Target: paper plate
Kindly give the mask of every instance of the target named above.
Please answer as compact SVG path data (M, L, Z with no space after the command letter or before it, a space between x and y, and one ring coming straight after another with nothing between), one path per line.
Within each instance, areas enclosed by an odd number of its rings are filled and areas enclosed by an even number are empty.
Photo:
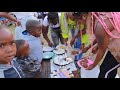
M55 65L62 66L70 65L73 61L73 59L71 58L66 58L66 60L63 58L61 58L57 56L58 57L55 57L53 62Z
M44 52L49 52L53 51L54 48L48 46L44 46L43 49Z
M55 47L57 48L55 49L62 49L67 50L67 47L64 45L59 45Z
M58 50L54 50L52 51L56 54L64 54L65 52L65 50L63 49L56 49Z
M43 59L49 59L53 57L54 55L54 53L52 52L44 52L43 55Z
M77 63L79 67L84 68L80 63L83 59L82 59L77 62ZM93 64L93 61L89 59L88 60L88 61L87 65L90 66L88 65Z

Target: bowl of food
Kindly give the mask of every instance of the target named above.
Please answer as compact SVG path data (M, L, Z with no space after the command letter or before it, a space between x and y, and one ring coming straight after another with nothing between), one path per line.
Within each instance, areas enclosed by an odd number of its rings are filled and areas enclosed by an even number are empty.
M63 55L65 52L65 50L63 49L54 49L53 52L57 55Z
M77 62L78 66L82 68L86 68L91 64L93 64L93 61L89 59L82 59Z
M55 47L58 49L62 49L67 50L66 46L64 45L59 45Z

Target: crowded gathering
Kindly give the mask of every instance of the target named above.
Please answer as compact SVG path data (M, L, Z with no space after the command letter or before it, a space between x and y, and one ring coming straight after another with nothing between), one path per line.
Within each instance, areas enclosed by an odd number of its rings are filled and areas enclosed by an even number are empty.
M120 12L0 12L0 78L119 78L120 76L120 68L119 70L120 64Z

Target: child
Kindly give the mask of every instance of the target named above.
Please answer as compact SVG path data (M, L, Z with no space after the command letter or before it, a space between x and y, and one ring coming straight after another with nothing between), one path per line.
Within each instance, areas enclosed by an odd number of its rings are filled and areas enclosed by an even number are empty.
M17 40L22 39L22 35L23 37L22 32L26 30L26 26L25 25L27 21L28 20L33 19L34 20L38 20L37 17L33 16L35 15L35 12L12 12L16 17L19 21L20 19L21 25L22 26L17 26L15 29L15 39Z
M22 78L23 74L22 76L22 72L18 72L20 71L18 65L17 65L15 60L12 59L15 57L16 53L16 45L14 41L15 40L13 35L11 31L6 27L1 25L0 28L0 78Z
M89 39L88 41L88 35L86 33L86 19L85 15L87 12L83 12L86 13L84 15L80 15L83 13L79 12L75 12L73 13L74 19L74 20L76 23L76 25L72 31L72 36L73 36L71 41L70 42L71 47L74 43L74 48L79 49L80 49L80 52L76 51L74 51L72 52L73 56L74 54L78 54L79 55L75 55L75 61L76 60L78 60L82 58L83 56L83 54L81 52L84 48L89 42L88 43Z
M48 45L52 47L52 46L56 46L55 47L61 42L61 44L64 44L63 38L61 32L62 34L61 29L60 21L61 13L53 12L49 12L47 16L44 18L43 23L43 35L48 44ZM50 27L50 30L53 43L51 42L47 34L48 34L48 31Z
M41 30L42 32L41 27L41 23L39 21L35 20L28 20L26 24L26 29L28 29L22 32L23 36L23 39L27 41L29 43L30 51L29 57L34 60L38 60L40 63L42 61L43 55L42 45L40 36L41 34Z
M18 40L14 41L16 42L17 51L16 55L16 59L19 64L20 65L22 70L24 73L26 78L33 78L37 76L38 75L40 75L40 63L39 62L35 60L36 61L31 60L28 56L29 56L30 50L28 42L24 40Z

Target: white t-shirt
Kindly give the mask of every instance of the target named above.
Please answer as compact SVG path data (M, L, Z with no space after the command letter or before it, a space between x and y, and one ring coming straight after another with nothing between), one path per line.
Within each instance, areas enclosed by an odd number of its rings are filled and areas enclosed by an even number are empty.
M55 24L57 25L53 25L49 23L47 18L49 17L47 16L46 16L43 21L43 26L48 27L46 26L50 26L52 28L56 28L60 27L60 23ZM60 19L61 13L58 13L59 18L59 22L60 22Z

